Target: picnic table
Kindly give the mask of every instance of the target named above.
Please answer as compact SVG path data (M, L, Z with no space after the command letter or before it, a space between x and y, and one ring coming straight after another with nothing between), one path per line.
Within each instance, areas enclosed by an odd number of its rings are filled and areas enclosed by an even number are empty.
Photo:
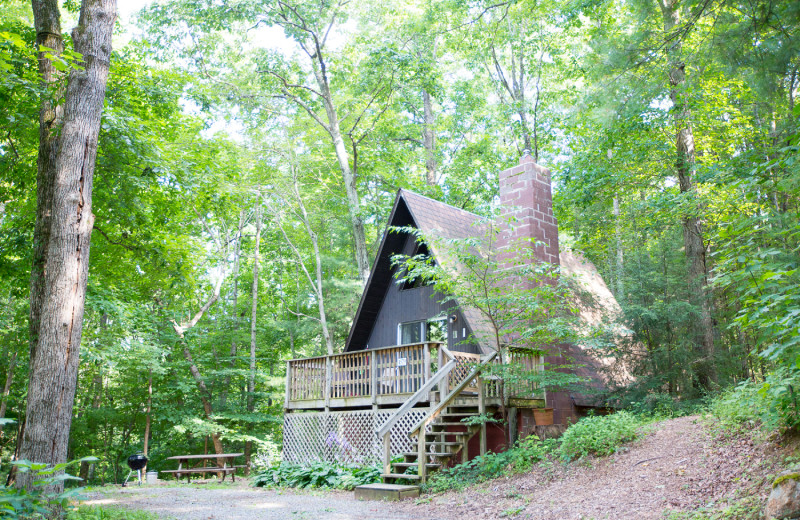
M235 482L235 471L240 468L244 468L246 466L235 465L234 460L235 458L243 455L243 453L228 453L224 454L181 455L169 457L166 460L178 460L178 470L163 470L160 472L174 474L178 480L185 474L187 477L187 482L190 482L191 474L196 473L202 473L204 479L206 473L213 473L222 474L222 480L224 481L226 475L230 473L233 481ZM219 466L218 459L223 459L223 465ZM207 461L212 461L208 465Z

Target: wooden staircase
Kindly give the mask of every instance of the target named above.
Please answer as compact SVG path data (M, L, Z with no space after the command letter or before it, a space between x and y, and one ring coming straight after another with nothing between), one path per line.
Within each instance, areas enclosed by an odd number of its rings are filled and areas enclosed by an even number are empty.
M461 420L478 414L478 398L461 398L458 403L447 406L434 422L430 426L431 430L424 433L426 475L459 462L465 462L469 460L468 442L482 429L479 425L466 425ZM395 483L399 480L404 480L417 482L421 480L419 468L419 439L417 434L417 438L413 443L413 452L403 453L403 461L392 463L392 472L381 474L384 483ZM494 412L496 407L488 407L487 412ZM456 458L460 459L455 463Z
M488 407L484 397L484 383L480 375L483 368L494 360L496 353L489 355L477 366L459 378L460 382L453 387L448 382L448 377L456 366L455 358L445 347L440 348L450 359L424 385L397 410L393 416L378 429L377 434L384 442L384 472L382 476L383 483L356 487L356 498L387 500L397 500L419 495L419 486L399 485L395 481L404 480L422 484L426 482L428 473L439 470L460 454L462 462L469 458L468 443L473 436L480 433L481 453L486 451L486 425L466 425L461 419L484 413L496 411L497 407ZM413 444L414 451L403 453L403 462L391 462L391 428L401 416L426 398L437 403L409 432L409 436L416 439Z

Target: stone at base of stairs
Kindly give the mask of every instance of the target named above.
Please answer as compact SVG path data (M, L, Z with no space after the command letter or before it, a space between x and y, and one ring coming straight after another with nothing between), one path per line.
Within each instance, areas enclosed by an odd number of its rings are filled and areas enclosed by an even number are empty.
M355 488L355 498L365 500L377 500L396 501L408 498L417 498L420 494L420 490L419 486L377 483L373 484L363 485Z

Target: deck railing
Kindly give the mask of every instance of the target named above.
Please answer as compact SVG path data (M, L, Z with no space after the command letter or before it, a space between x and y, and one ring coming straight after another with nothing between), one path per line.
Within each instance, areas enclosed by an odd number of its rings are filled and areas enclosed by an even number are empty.
M291 360L287 362L285 407L296 409L317 409L333 407L353 407L402 403L426 384L437 370L451 359L456 363L447 378L447 385L443 389L446 393L462 383L481 360L481 355L447 350L438 342L417 343L309 358ZM501 379L489 377L483 380L483 392L487 398L530 397L541 396L542 392L531 382L520 382L504 389ZM513 351L508 354L508 360L519 363L531 370L543 367L541 356L522 351ZM473 379L463 388L463 392L476 393L479 385L477 377ZM501 363L498 356L493 363Z
M359 406L373 404L389 404L402 403L405 397L413 394L429 380L436 367L432 361L441 358L439 354L441 343L435 342L417 343L310 358L289 360L287 364L285 408L327 408L331 406Z

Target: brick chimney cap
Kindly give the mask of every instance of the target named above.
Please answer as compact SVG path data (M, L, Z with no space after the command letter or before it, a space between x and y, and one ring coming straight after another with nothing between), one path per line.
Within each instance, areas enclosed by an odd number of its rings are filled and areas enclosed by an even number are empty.
M520 164L529 163L527 162L533 163L535 162L532 156L531 155L531 150L527 149L525 149L524 151L523 149L523 154L519 162Z

